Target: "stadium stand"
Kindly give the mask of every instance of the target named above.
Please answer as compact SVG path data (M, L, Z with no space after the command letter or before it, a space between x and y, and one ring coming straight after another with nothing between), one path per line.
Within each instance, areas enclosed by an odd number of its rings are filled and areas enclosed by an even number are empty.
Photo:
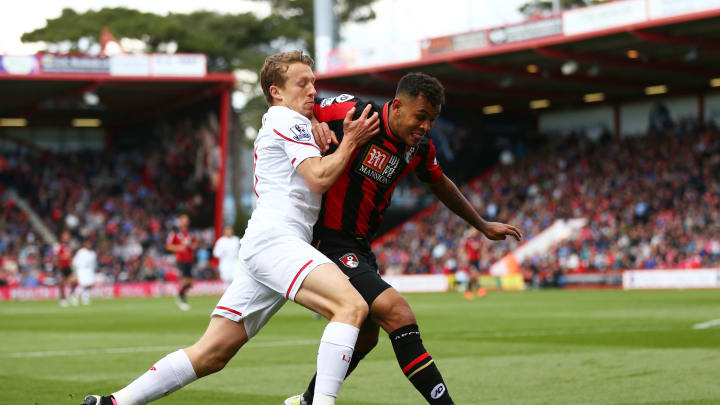
M684 120L671 127L645 136L616 138L606 134L597 140L578 135L563 137L548 137L545 147L510 165L500 165L461 188L476 208L488 218L518 224L528 240L547 227L556 219L587 218L588 224L571 238L553 246L545 254L533 256L521 264L529 280L532 269L548 280L556 270L568 273L631 269L718 267L720 263L720 139L717 127L692 120ZM487 243L445 207L439 206L427 215L404 224L402 230L375 246L380 266L390 273L449 273L472 266L485 273L506 252L514 248L515 242Z
M73 251L79 246L79 239L90 238L95 243L101 271L108 282L143 281L173 279L174 256L165 252L165 238L175 225L174 213L187 212L200 227L196 231L199 235L201 256L196 268L199 278L214 277L213 271L207 269L207 257L214 241L213 219L213 204L207 204L204 196L212 196L217 185L217 117L211 116L200 124L187 120L172 122L159 121L154 130L155 135L127 150L89 151L62 153L26 148L19 144L13 152L4 151L1 158L0 183L4 205L2 226L0 230L0 248L3 260L0 282L9 285L28 285L53 284L52 270L52 242L40 237L29 223L27 213L18 209L10 189L18 193L56 236L64 229L71 230Z

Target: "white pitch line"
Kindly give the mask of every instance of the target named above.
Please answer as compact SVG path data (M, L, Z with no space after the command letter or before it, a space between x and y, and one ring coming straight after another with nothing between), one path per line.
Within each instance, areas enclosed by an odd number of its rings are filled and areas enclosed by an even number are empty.
M28 358L51 357L96 355L107 354L118 354L163 351L177 350L179 346L147 346L145 347L132 347L116 348L94 349L72 350L39 351L31 352L0 353L0 358ZM252 347L267 347L290 346L319 344L319 340L296 340L292 341L277 341L249 343Z
M623 333L661 332L666 331L678 330L675 328L595 328L591 329L565 329L545 330L523 331L517 331L478 333L461 334L460 337L473 338L524 337L560 336L564 335L585 334Z
M706 322L700 323L693 325L693 329L705 329L710 328L714 326L720 325L720 319L715 319Z

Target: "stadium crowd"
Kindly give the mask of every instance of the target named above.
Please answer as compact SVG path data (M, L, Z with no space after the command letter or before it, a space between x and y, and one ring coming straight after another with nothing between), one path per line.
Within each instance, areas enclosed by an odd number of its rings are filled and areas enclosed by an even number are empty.
M0 285L31 285L54 284L56 280L52 271L54 261L53 247L32 228L27 214L19 209L8 191L12 189L31 206L52 234L59 236L64 229L70 231L72 238L70 244L74 253L83 239L91 239L97 253L100 277L109 282L147 281L158 279L174 279L176 275L174 256L165 250L166 237L177 225L177 214L186 213L201 226L196 229L200 243L197 255L196 271L199 277L209 277L214 274L207 264L214 239L212 224L212 204L205 200L215 193L218 153L210 119L201 125L187 121L161 124L147 143L137 148L99 152L55 153L20 147L13 151L4 151L0 159L0 196L4 204L0 221Z
M522 229L527 241L558 219L585 218L588 222L576 235L557 244L544 254L530 258L521 264L528 279L533 271L545 278L558 270L566 273L641 268L691 268L720 266L720 140L716 127L685 120L672 127L640 137L613 138L606 134L595 140L582 136L547 137L544 147L506 165L499 164L484 176L466 184L461 190L485 218L514 224ZM391 273L448 273L473 267L486 273L492 264L517 246L513 241L490 243L444 207L430 209L430 214L404 224L403 229L377 243L375 247L380 267Z
M585 218L589 222L578 233L520 264L528 279L533 272L545 278L559 270L566 273L643 268L691 268L720 266L720 139L716 128L687 119L663 131L651 131L647 136L614 138L606 134L596 139L578 135L544 137L541 146L517 159L510 158L461 187L463 192L486 219L507 222L520 226L527 242L558 219ZM0 197L4 203L0 218L0 285L38 285L54 283L52 247L32 229L28 216L19 209L7 192L12 187L29 203L54 235L67 228L73 235L73 249L86 237L94 242L101 272L107 282L145 281L176 278L174 256L165 250L166 237L177 225L177 213L187 213L205 227L196 232L200 242L197 253L196 272L199 277L216 277L208 263L214 235L210 227L213 205L204 200L214 194L217 154L212 125L197 126L185 121L161 125L147 147L102 153L88 152L53 154L20 149L0 155ZM390 233L374 246L381 269L389 274L452 273L460 269L488 272L491 265L517 246L515 241L489 242L443 206L433 205L415 219L406 222L398 232ZM401 195L419 195L417 183L409 182L399 190Z

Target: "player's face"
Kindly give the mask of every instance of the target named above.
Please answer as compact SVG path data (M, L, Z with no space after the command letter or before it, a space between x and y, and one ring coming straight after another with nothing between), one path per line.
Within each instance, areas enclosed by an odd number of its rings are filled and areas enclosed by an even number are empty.
M228 226L224 228L224 235L227 237L231 237L233 234L233 229L230 227Z
M184 215L179 218L179 227L183 229L186 229L189 225L189 217L188 217Z
M283 87L275 86L271 86L271 91L276 101L276 105L281 105L289 108L309 118L313 115L314 99L317 95L314 85L315 81L315 77L311 68L307 65L298 62L290 64L286 73L287 79ZM273 88L277 90L273 94Z
M426 134L428 134L440 112L440 106L433 106L421 93L416 97L402 95L392 101L392 114L390 120L391 129L393 133L408 145L413 146L417 146Z

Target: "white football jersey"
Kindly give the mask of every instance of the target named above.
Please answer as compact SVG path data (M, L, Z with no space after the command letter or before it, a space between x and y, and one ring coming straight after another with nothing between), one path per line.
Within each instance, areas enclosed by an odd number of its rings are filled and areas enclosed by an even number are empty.
M254 142L254 185L257 201L246 231L245 238L251 235L261 237L263 230L270 228L287 229L288 233L299 237L309 243L312 238L312 229L318 217L322 195L310 191L305 181L296 169L305 159L322 155L313 137L311 124L308 118L288 108L280 106L271 106L263 117L262 126Z
M95 252L91 250L87 249L83 247L78 250L74 256L72 260L72 266L78 271L90 271L94 272L97 266L97 257Z
M95 252L83 247L77 251L72 260L72 267L74 268L77 279L79 285L84 286L89 286L95 284L95 273L97 266L97 256Z
M213 249L213 256L219 259L221 263L225 261L236 261L238 258L238 253L240 246L240 238L234 235L229 237L225 236L220 237L216 242Z

